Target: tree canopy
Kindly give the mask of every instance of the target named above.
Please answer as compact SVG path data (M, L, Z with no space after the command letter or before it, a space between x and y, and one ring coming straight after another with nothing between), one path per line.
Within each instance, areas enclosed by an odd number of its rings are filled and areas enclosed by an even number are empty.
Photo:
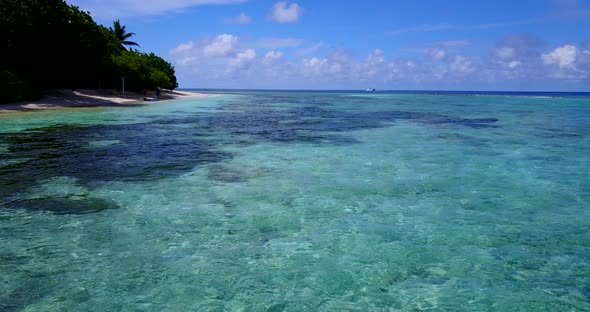
M113 22L113 27L108 29L110 30L110 31L120 43L122 48L125 49L125 46L138 46L140 45L135 42L127 40L128 39L135 35L135 33L127 33L126 30L126 26L121 26L120 21L121 20L118 20Z
M0 47L3 52L0 58L0 102L12 102L39 98L45 90L61 88L97 88L99 83L106 88L116 88L120 86L121 76L125 76L126 88L141 90L159 87L173 89L178 87L173 66L168 62L152 53L148 54L135 51L129 51L123 46L139 46L134 42L129 40L134 34L127 31L120 21L115 21L112 28L107 28L96 23L88 13L68 4L62 0L0 0Z

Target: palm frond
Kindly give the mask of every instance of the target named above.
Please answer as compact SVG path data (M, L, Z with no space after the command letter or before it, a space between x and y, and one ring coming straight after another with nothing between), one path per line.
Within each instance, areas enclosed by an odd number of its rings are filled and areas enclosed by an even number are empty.
M118 20L113 22L113 27L109 29L112 34L117 38L121 45L121 48L125 49L124 45L125 46L138 46L140 45L136 43L132 41L130 41L126 40L136 35L134 34L136 33L127 33L126 31L126 27L125 25L121 25L120 20Z
M123 35L122 38L125 40L135 35L135 33L127 33Z
M136 43L131 41L123 41L122 44L128 46L138 46L139 48L139 44Z

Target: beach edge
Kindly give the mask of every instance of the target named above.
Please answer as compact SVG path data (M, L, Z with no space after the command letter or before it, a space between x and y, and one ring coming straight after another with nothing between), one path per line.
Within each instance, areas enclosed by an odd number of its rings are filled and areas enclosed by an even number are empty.
M123 95L116 91L112 90L104 90L84 89L82 90L55 90L49 91L47 95L41 99L36 101L26 101L15 103L0 104L0 114L20 112L42 111L58 109L83 108L96 107L126 107L138 105L145 105L172 100L183 99L202 99L222 96L218 94L207 94L188 91L163 91L159 97L151 92L127 92Z

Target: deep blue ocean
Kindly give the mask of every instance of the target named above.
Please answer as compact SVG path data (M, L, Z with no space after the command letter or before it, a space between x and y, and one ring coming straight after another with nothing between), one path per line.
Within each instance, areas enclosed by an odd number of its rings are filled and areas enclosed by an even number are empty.
M204 90L224 96L205 99L185 99L131 107L91 108L0 114L0 311L515 311L590 311L590 93L251 91Z

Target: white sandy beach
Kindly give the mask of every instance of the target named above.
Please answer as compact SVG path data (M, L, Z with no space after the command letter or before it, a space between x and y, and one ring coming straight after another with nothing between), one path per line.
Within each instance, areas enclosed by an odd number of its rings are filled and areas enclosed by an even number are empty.
M131 92L127 92L123 95L116 91L112 90L102 90L84 89L82 90L55 90L48 93L45 97L38 101L30 101L6 104L0 104L0 113L20 112L27 111L67 108L96 107L125 106L141 104L156 103L162 101L181 98L193 98L195 99L211 97L216 95L206 94L184 91L163 92L160 97L156 97L154 92L145 93Z

